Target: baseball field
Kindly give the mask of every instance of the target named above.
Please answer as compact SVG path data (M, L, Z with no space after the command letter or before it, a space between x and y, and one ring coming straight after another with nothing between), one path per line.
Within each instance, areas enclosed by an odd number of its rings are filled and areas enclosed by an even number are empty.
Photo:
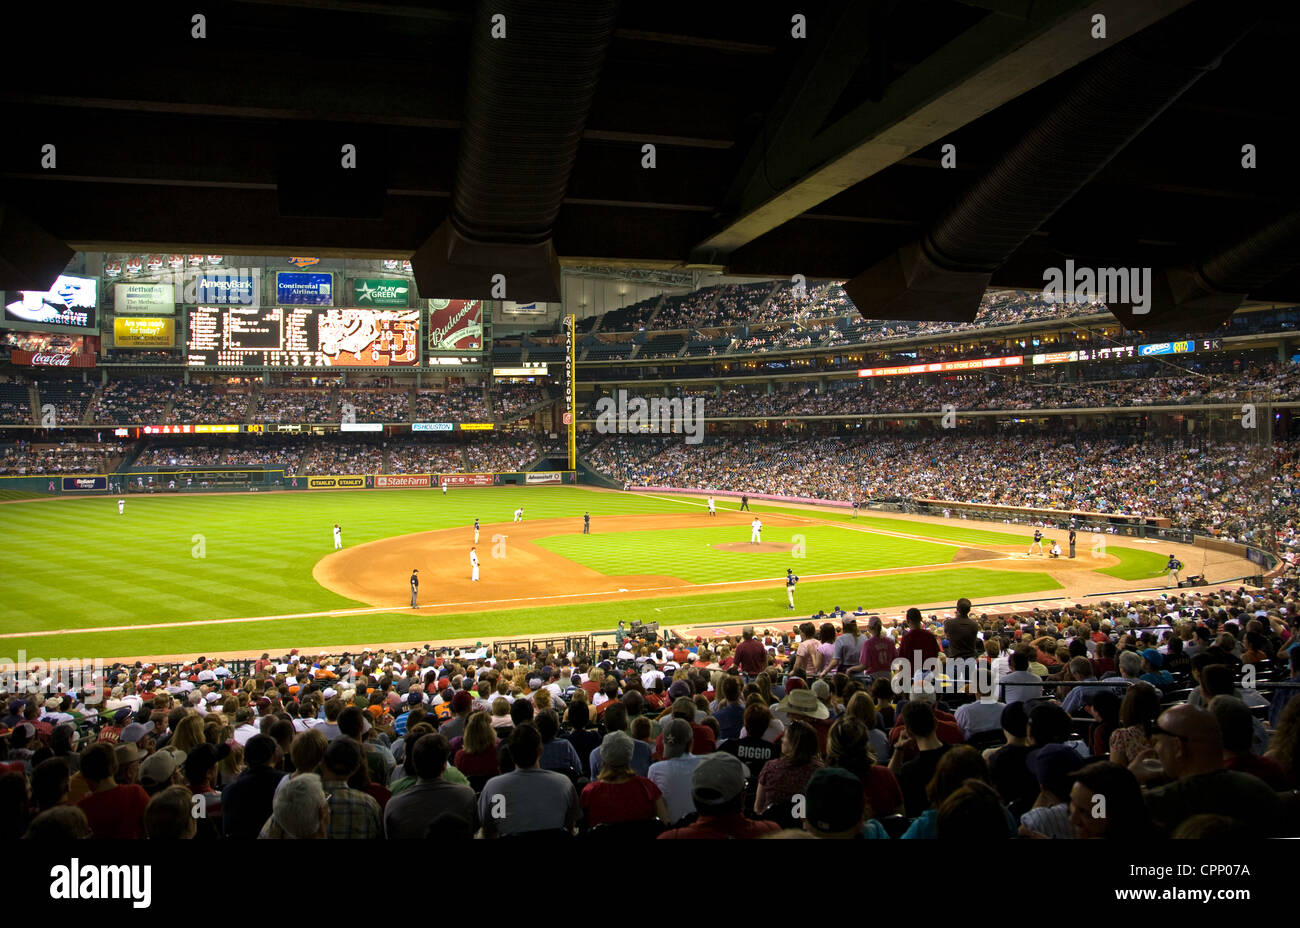
M883 609L981 599L1074 596L1158 583L1169 547L1109 544L1099 553L1082 534L1076 560L1025 556L1030 532L1021 526L871 514L854 519L848 511L763 503L739 513L737 500L718 499L718 515L710 517L701 497L630 494L576 487L504 487L442 491L382 490L131 496L119 516L115 498L61 498L0 504L0 530L6 542L0 655L52 658L127 658L477 640L611 629L619 621L655 621L674 627L745 621L787 620L837 606ZM470 581L474 519L480 519L481 581ZM793 612L787 607L784 578L788 567L800 577ZM410 609L411 569L420 571L419 609ZM763 523L761 545L750 544L750 522L756 515ZM1217 554L1211 567L1229 577L1238 567ZM342 528L343 549L333 550L333 524ZM591 535L582 534L583 512L591 514Z

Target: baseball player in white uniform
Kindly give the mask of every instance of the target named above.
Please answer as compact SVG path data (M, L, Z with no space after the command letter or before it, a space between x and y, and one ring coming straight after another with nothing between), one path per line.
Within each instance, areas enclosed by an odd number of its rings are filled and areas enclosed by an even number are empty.
M341 533L341 527L336 523L333 528L334 549L338 550L342 548Z
M751 543L761 543L761 535L762 523L756 516L751 523Z
M711 516L716 516L716 511L714 498L710 495L707 500L708 512Z
M117 503L119 511L119 514L124 514L124 498L119 498Z
M515 510L514 515L513 522L522 522L523 518L523 511L522 507Z
M476 582L480 580L479 573L479 563L475 548L472 547L469 557L472 569L472 581Z
M798 576L794 575L792 568L788 568L787 571L786 583L787 595L790 610L794 610L793 593L795 586L799 580Z
M444 495L447 493L447 484L443 482L442 487L442 491Z

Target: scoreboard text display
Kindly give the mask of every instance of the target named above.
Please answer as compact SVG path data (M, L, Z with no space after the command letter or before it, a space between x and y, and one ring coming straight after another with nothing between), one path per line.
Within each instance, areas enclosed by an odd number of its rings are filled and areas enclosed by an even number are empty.
M188 310L187 365L194 366L301 368L340 367L413 367L419 364L420 311L349 308L287 307L256 308L199 306Z

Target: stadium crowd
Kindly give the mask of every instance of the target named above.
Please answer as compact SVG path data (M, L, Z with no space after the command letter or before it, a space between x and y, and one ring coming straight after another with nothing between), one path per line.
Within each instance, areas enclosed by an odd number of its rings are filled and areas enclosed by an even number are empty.
M1259 543L1261 524L1283 531L1300 523L1300 449L1280 443L1270 447L1224 443L1179 444L1154 441L1145 443L1092 435L1038 436L1020 433L1006 436L924 437L824 437L816 440L730 439L693 445L661 439L620 436L608 440L588 455L588 461L621 483L760 493L838 500L884 498L936 498L961 502L1141 515L1171 519L1172 525L1237 541Z
M736 637L635 636L621 627L592 653L433 647L311 655L297 652L238 663L204 656L175 664L115 664L99 679L64 682L49 668L17 675L0 708L0 834L7 838L227 839L581 836L614 840L777 837L967 840L1179 837L1235 840L1300 834L1296 791L1300 742L1300 590L1293 568L1267 591L1196 590L1156 599L1003 615L985 614L964 599L942 617L910 609L903 619L833 608L791 628L746 629ZM1105 796L1107 816L1090 815L1097 795Z
M503 383L496 386L491 392L490 397L498 418L504 419L514 415L526 408L547 399L550 394L542 384L531 383L509 384Z
M467 385L449 388L445 391L437 390L419 390L416 397L415 421L481 422L491 421L491 414L484 399L482 386Z
M174 389L175 400L168 418L168 423L213 424L221 423L232 424L242 423L247 415L250 393L250 389L230 389L209 384L191 383L178 386Z
M322 423L335 421L337 409L333 392L325 389L291 389L287 390L265 390L259 395L256 409L253 414L251 421L255 423Z
M112 460L119 458L124 454L124 446L118 443L89 444L76 441L30 443L26 440L18 440L13 444L0 448L0 473L15 476L50 474L74 474L79 473L100 474L107 473Z
M89 420L91 424L120 425L148 423L163 421L165 408L180 385L178 381L162 378L115 380L105 384L94 401Z
M341 412L346 409L345 403L351 404L355 421L362 422L402 423L411 421L410 410L410 392L406 390L388 390L368 389L342 391L339 396L339 407Z
M521 471L539 456L540 450L536 440L530 436L509 436L493 433L466 445L464 455L469 472L481 473Z

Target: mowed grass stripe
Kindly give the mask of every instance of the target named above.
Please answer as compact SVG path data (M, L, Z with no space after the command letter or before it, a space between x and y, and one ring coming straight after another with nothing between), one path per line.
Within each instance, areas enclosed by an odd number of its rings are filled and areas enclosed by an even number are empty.
M754 620L780 624L778 617L789 616L791 621L830 607L884 609L970 597L1015 596L1060 589L1060 585L1045 573L966 568L930 572L800 583L796 597L797 610L787 610L783 584L757 590L575 605L560 605L436 616L397 613L284 620L176 628L64 634L53 636L0 640L0 652L11 655L20 649L47 658L165 654L216 654L244 650L286 651L290 649L402 641L474 641L492 637L540 635L550 633L612 630L619 620L657 622L666 627Z

